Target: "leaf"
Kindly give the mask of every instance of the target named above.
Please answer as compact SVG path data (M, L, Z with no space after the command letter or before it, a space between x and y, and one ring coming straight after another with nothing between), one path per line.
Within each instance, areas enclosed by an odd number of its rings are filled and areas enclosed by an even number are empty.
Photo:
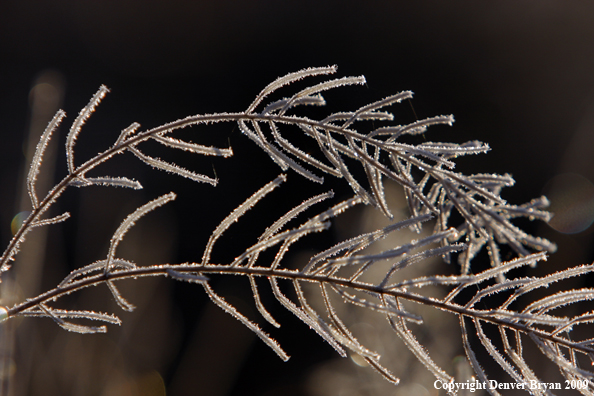
M279 186L282 182L286 181L286 176L282 174L260 189L238 207L225 218L213 232L205 248L202 259L202 264L208 263L214 244L221 235L235 222L244 214L249 210L259 201Z
M27 178L27 187L33 209L38 208L39 203L37 198L35 185L44 154L47 146L51 138L52 133L57 129L63 119L66 115L65 111L59 110L55 115L46 128L41 136L36 148L31 164Z
M204 175L198 174L173 164L160 160L160 159L151 157L143 153L135 147L129 147L128 149L137 157L150 166L159 169L163 170L169 173L173 173L197 182L201 182L208 183L214 186L218 183L218 180L209 177Z
M165 137L158 135L154 135L153 139L162 144L168 147L181 150L190 152L196 154L206 155L211 156L219 156L227 158L232 156L233 152L231 148L227 149L223 149L215 147L205 146L187 142L169 137Z
M105 333L107 330L106 326L101 326L95 327L76 324L65 321L55 313L54 313L52 309L48 307L43 304L39 304L40 310L46 315L52 318L59 326L68 331L73 332L85 334L92 333Z
M95 110L95 109L109 91L109 90L105 85L101 85L99 89L89 102L81 111L73 123L67 136L66 145L66 155L68 167L68 171L71 175L75 170L74 161L74 148L79 132L86 121Z
M124 219L111 238L109 250L107 258L105 262L105 272L107 272L111 269L117 247L129 229L135 225L135 222L148 213L157 208L167 203L176 199L176 194L170 192L169 194L163 195L145 204L138 208Z

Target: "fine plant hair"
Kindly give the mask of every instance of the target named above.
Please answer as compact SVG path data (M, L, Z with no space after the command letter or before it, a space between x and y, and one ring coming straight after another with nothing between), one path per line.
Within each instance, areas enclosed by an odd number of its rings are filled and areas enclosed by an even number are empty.
M423 325L423 318L414 312L415 305L422 305L454 315L461 324L461 344L478 380L489 381L490 373L483 369L489 357L516 383L544 382L526 360L525 343L532 343L568 381L587 380L579 392L593 395L594 338L584 336L594 320L593 310L565 311L567 306L581 307L594 298L594 288L571 288L543 295L536 292L571 278L588 276L594 269L593 265L583 265L542 276L516 276L520 267L534 267L556 249L553 243L531 235L513 223L516 218L546 221L552 216L544 209L549 204L544 196L520 205L508 204L499 193L515 183L511 175L483 174L466 175L455 171L455 158L488 152L489 145L474 140L463 144L427 142L405 143L434 125L454 123L453 116L437 116L402 125L394 124L388 108L412 97L408 90L350 111L336 112L318 120L299 115L305 106L325 106L323 92L365 83L364 77L330 78L337 70L336 66L305 69L279 78L264 88L244 112L194 115L143 131L137 122L124 129L111 147L80 163L75 156L76 141L85 123L109 91L103 85L73 120L65 141L67 175L45 194L35 187L47 146L67 114L60 109L40 137L26 183L32 209L0 257L0 276L18 264L19 248L31 230L66 221L71 215L67 212L50 218L45 215L55 202L70 187L106 186L142 189L140 181L118 176L91 177L86 174L118 154L130 152L148 166L216 187L218 179L145 154L141 145L151 140L167 148L205 156L232 157L232 148L211 147L185 141L173 136L177 130L196 125L230 122L270 157L282 173L253 193L219 223L207 241L201 257L192 262L143 265L119 256L118 247L132 227L150 212L176 199L175 192L166 193L137 208L123 220L112 235L106 257L72 271L56 287L0 310L2 321L18 317L49 317L65 330L81 333L107 332L107 325L122 324L115 314L81 310L59 309L52 306L57 299L90 286L104 285L125 312L136 308L118 289L117 281L158 275L202 287L212 302L249 328L284 361L290 358L280 344L213 289L210 278L214 275L242 275L251 286L254 304L265 322L280 327L260 296L264 280L279 303L322 337L341 357L355 352L386 379L398 385L398 375L382 364L380 355L361 343L338 313L337 304L350 304L383 315L397 336L429 371L444 384L454 384L454 378L435 362L411 329ZM307 198L268 226L258 238L231 262L219 263L211 258L220 238L251 209L256 209L288 180L300 176L316 184L347 183L353 197L335 202L333 190ZM287 266L285 257L294 244L329 229L335 218L357 206L368 205L393 220L386 193L386 182L400 184L407 200L410 218L351 238L314 254L296 269ZM399 280L395 275L409 266L420 266L429 258L438 258L459 268L456 274L432 274ZM429 234L375 254L369 248L396 232L417 231L431 227ZM270 97L304 79L324 79L281 99L268 101ZM317 150L300 147L286 137L291 128L308 137ZM490 263L489 269L473 269L479 253L485 249ZM387 268L379 279L370 275L370 268ZM551 394L551 390L525 388L530 394ZM446 290L441 298L425 291L434 288ZM502 259L501 248L515 256L510 261ZM323 309L315 308L313 293L321 299ZM445 387L451 395L458 393L456 386ZM498 395L498 389L487 389L491 394Z

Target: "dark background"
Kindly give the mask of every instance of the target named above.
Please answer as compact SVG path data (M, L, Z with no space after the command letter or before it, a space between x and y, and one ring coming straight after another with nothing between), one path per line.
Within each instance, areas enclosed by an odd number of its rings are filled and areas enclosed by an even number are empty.
M441 114L455 114L454 127L429 129L426 140L463 142L474 138L491 144L490 154L459 160L462 172L511 173L518 183L502 195L518 205L542 194L553 176L570 172L594 181L594 23L594 6L585 1L502 1L492 4L463 1L299 1L120 1L2 1L0 5L0 187L0 240L4 246L10 240L10 221L23 208L19 196L28 130L39 134L51 115L34 124L31 91L39 76L64 89L57 101L68 114L66 127L102 83L112 90L84 129L77 145L77 164L113 143L120 130L137 120L145 129L192 114L245 110L260 89L280 75L306 67L338 64L340 76L365 74L368 84L328 96L338 103L333 110L350 109L403 90L413 90L416 98L393 108L395 115L409 121ZM315 334L291 329L305 327L278 308L281 330L270 329L293 358L285 364L241 327L208 304L198 287L151 280L139 291L131 286L132 299L142 312L123 315L123 328L110 329L111 341L97 341L98 336L68 335L46 320L26 319L17 330L13 394L130 394L155 392L153 384L166 383L170 394L239 395L308 394L302 382L314 363L334 354ZM38 289L52 287L70 270L104 257L111 233L133 208L172 190L181 196L176 202L150 215L142 231L130 235L129 254L146 264L198 260L210 232L225 214L281 171L231 124L196 128L195 142L234 147L233 161L182 159L191 170L221 178L219 188L195 184L144 166L127 154L96 173L137 177L147 188L141 192L97 188L67 192L57 206L73 213L73 219L51 229ZM562 268L592 261L591 230L566 235L542 224L529 224L530 231L555 241L560 249L545 265ZM61 127L54 179L64 177L63 137L68 129ZM583 219L593 217L591 187L586 181ZM244 283L220 285L230 302ZM304 197L280 194L275 200L299 203ZM274 212L247 221L274 221ZM289 173L289 183L299 189L299 176ZM260 235L246 226L235 235ZM223 248L218 259L238 255ZM235 247L239 237L224 242ZM65 358L90 363L65 363ZM238 300L249 311L251 302ZM157 292L172 298L164 302ZM112 349L108 358L99 354Z

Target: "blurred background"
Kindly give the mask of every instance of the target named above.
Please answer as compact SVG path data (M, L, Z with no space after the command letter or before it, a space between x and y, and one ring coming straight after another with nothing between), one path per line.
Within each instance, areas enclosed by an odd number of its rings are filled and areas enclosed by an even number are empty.
M489 143L493 152L473 158L460 158L458 168L465 173L511 173L518 183L502 196L519 205L546 192L556 216L550 225L526 223L527 230L556 242L560 250L533 273L537 274L593 261L591 223L594 219L594 4L582 1L501 1L491 4L463 1L215 1L0 1L0 243L5 247L29 206L22 182L38 138L58 107L69 114L45 160L40 190L48 189L65 175L64 138L68 125L102 83L112 90L84 128L77 143L75 160L78 164L112 144L121 130L136 121L147 129L191 114L242 111L262 88L278 76L307 67L338 64L340 76L365 74L368 84L326 95L332 111L348 110L403 90L413 90L416 98L391 109L404 123L440 114L455 114L455 126L431 128L423 137L428 140L462 142L475 139ZM282 329L266 328L293 358L285 364L241 325L208 302L198 286L177 284L170 280L152 279L122 284L122 291L139 308L134 313L122 313L123 327L109 329L108 335L69 334L47 319L12 320L3 326L3 392L12 395L299 395L436 394L430 378L408 364L394 374L410 381L394 389L369 368L360 368L350 359L336 360L336 352L280 307L272 308ZM195 128L188 132L194 142L234 148L232 160L183 158L179 161L196 172L220 177L220 186L199 185L149 168L128 154L107 163L94 174L136 177L146 188L140 192L97 187L68 191L55 206L53 215L69 210L72 220L32 232L10 275L0 286L4 306L54 287L69 271L105 257L110 238L120 221L138 206L162 194L175 190L179 199L147 216L129 233L117 253L142 265L199 260L210 233L228 212L281 171L232 124ZM254 225L269 224L287 208L276 211L274 202L293 205L308 197L292 194L308 183L289 173L288 190L272 197L266 213L254 214L243 227L240 223L214 257L223 261L240 253L242 240L256 237L264 230ZM102 287L89 289L56 305L120 312ZM246 282L233 280L217 283L217 290L249 317L257 318ZM314 250L368 227L369 215L362 211L341 221L340 228L309 247ZM465 369L454 358L464 351L447 337L443 360L451 374ZM385 352L404 363L404 348L396 336ZM427 343L445 344L427 334ZM441 334L450 335L446 322Z

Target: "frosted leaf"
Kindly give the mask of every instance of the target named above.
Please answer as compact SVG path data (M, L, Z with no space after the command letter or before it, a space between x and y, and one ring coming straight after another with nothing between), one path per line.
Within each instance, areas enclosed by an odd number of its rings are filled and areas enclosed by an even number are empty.
M401 339L422 364L430 370L438 380L447 383L453 380L453 378L440 368L431 358L427 352L419 342L411 331L407 328L403 318L390 316L388 319L392 327ZM394 306L398 309L400 308L400 304L396 301L394 301Z
M151 157L143 153L135 147L129 147L128 149L137 157L150 166L159 169L163 170L167 172L176 174L194 181L208 183L216 187L218 180L204 175L198 174L173 164L160 160L160 159Z
M169 269L166 271L169 276L176 280L184 281L192 283L201 283L206 282L210 279L202 275L193 273L188 273L180 272L173 270Z
M293 96L287 103L279 112L279 115L283 115L296 101L303 97L310 96L326 90L328 90L342 86L351 85L363 85L366 81L364 76L359 76L357 77L345 77L338 79L326 81L312 86L302 90Z
M104 270L108 260L100 260L73 271L65 277L62 281L58 286L58 288L62 288L79 277L87 274L91 272L100 270ZM137 267L133 262L121 259L113 259L111 263L111 267L115 269L132 269Z
M106 322L109 324L121 325L122 321L115 315L92 311L80 310L67 310L51 308L51 312L54 316L59 318L82 319ZM49 315L42 309L30 309L20 314L21 316L34 317L45 317ZM45 306L46 310L50 308Z
M337 175L335 169L328 166L294 146L287 140L282 137L278 131L275 124L271 122L269 125L276 142L286 151L303 161L327 173ZM316 175L301 166L292 160L289 165L296 171L311 180L321 184L324 182L324 178Z
M380 112L370 111L362 113L354 112L340 112L334 113L321 120L321 124L331 124L337 121L343 121L347 122L352 121L390 121L393 119L393 115L388 112Z
M408 219L391 225L379 230L369 233L360 235L351 239L342 242L312 257L309 262L304 268L303 272L310 272L314 274L322 272L328 268L346 265L355 252L359 251L380 240L383 239L393 232L401 229L430 219L432 215L426 215L415 218ZM344 250L348 251L336 261L327 259L333 256ZM327 260L325 264L318 267L313 271L312 270L316 264L325 260ZM358 260L352 264L359 264L362 262L375 261L373 260L360 260L354 259Z
M135 190L139 190L143 188L141 184L138 181L129 179L124 177L95 177L93 178L85 178L84 180L89 183L93 185L97 185L119 187L130 188Z
M238 320L244 325L251 330L273 350L283 361L287 361L289 357L276 341L268 336L265 332L262 331L258 325L252 322L236 310L236 308L230 304L212 290L208 284L203 281L201 284L212 301L226 312Z
M50 122L44 131L36 147L35 153L31 162L31 166L27 178L27 187L33 209L38 208L38 200L35 187L36 181L46 148L52 134L66 115L65 111L59 110Z
M342 126L343 128L347 127L357 120L365 119L368 117L374 117L375 114L386 120L392 120L393 116L389 113L385 113L383 114L375 112L375 110L397 103L401 102L403 100L412 98L413 94L411 91L403 91L403 92L393 95L387 97L383 99L364 106L360 108L350 116Z
M334 194L332 191L317 195L306 200L299 205L295 207L288 212L280 218L272 225L266 229L264 233L260 236L259 240L264 240L270 237L283 227L288 222L294 218L299 214L310 208L310 207L327 199L333 198Z
M499 364L515 381L519 382L523 381L521 377L517 372L517 371L508 361L497 349L493 344L490 339L486 336L482 328L480 321L476 319L473 319L473 322L480 340L483 345L489 353ZM461 321L462 324L462 318Z
M522 312L532 312L536 311L539 313L544 313L562 306L578 302L594 300L594 288L582 288L580 289L574 289L569 291L565 291L553 294L533 302L526 307Z
M107 330L106 326L93 327L70 323L65 321L56 315L51 308L48 307L43 304L39 304L40 309L48 316L52 318L59 326L68 331L85 334L92 333L105 333Z
M187 142L177 139L155 135L153 139L162 144L168 147L181 150L190 152L196 154L212 156L230 157L234 154L231 148L225 149L214 147L201 145Z
M66 145L66 154L69 174L74 173L74 145L82 127L86 121L95 110L97 106L105 96L109 90L105 85L101 85L97 93L93 96L88 104L81 111L73 123L67 136Z
M241 131L253 141L263 150L265 151L276 164L280 166L283 171L287 171L288 166L283 158L285 156L272 146L265 138L262 134L257 123L253 123L256 132L254 132L249 128L247 126L245 122L241 121L238 124ZM258 135L258 130L260 132Z
M304 105L309 105L322 106L326 105L326 102L322 96L318 94L317 95L309 96L301 98L297 100L293 103L293 107ZM289 99L283 99L271 103L264 108L260 114L264 115L273 113L277 110L281 109L288 103Z
M268 95L281 87L310 76L333 74L337 71L337 65L333 66L303 69L297 72L291 73L277 79L262 90L246 111L246 113L251 113L262 101Z
M454 229L451 229L446 231L429 236L418 241L413 241L410 243L377 254L363 255L357 255L350 257L340 258L329 260L329 265L355 265L370 261L379 261L401 256L416 248L424 246L431 243L437 242L456 233Z
M59 215L52 218L35 221L31 223L31 227L36 227L54 224L64 221L71 217L69 212L66 212L60 215Z
M483 369L478 361L476 356L472 348L468 337L468 333L465 326L464 317L460 316L460 322L462 330L463 346L470 363L474 371L477 375L480 381L484 383L488 383L488 379ZM496 389L490 389L490 393L495 396L500 394Z
M275 320L265 307L261 300L260 295L257 284L253 276L250 276L249 279L253 297L256 304L257 309L267 322L273 325L274 327L279 328L280 324Z
M594 272L594 265L583 265L550 274L541 278L533 279L531 283L519 289L514 295L514 299L524 294L541 287L547 287L553 283L570 278L575 277Z
M345 357L347 356L346 352L342 346L320 325L319 317L313 318L306 312L302 309L298 307L282 293L275 278L269 278L273 293L275 297L282 305L299 319L315 331L338 352L340 356Z
M310 225L297 228L297 229L285 231L265 239L255 244L246 250L234 260L231 266L236 266L242 263L246 259L252 255L260 253L281 242L288 240L295 241L300 238L311 233L324 231L330 228L330 224L327 222L322 223L315 223Z
M433 249L424 250L418 253L411 255L405 257L399 261L393 264L387 272L386 275L380 284L380 287L384 287L395 272L406 268L411 265L415 264L432 257L447 254L451 252L464 250L467 246L460 244L456 244L452 245L448 245ZM422 287L422 283L419 284L419 279L414 279L401 282L390 286L390 288L395 287L403 287L407 286ZM438 283L432 278L428 284L433 284ZM457 277L455 282L459 282L459 278ZM423 283L425 283L424 279Z
M348 293L341 288L333 286L333 289L346 301L354 305L362 307L371 309L371 310L390 315L393 315L404 318L417 324L422 324L423 322L421 317L393 307L388 305L378 304L372 302L358 297L354 295Z
M125 299L121 294L115 285L112 281L107 281L106 283L109 289L117 303L122 309L129 312L133 311L136 307Z
M151 211L171 201L175 200L176 196L177 195L172 192L157 198L143 205L135 210L134 212L127 216L117 229L111 239L108 255L105 265L105 271L108 272L112 265L117 247L130 228L134 226L136 221Z
M259 201L279 186L282 182L286 181L286 176L282 174L260 189L238 207L225 218L213 232L207 244L203 254L202 261L203 265L210 261L210 256L215 243L222 234L226 230L244 214L254 206Z
M135 122L128 127L123 130L122 131L114 144L114 146L118 146L125 142L125 141L128 137L132 135L139 129L141 125L139 123Z

